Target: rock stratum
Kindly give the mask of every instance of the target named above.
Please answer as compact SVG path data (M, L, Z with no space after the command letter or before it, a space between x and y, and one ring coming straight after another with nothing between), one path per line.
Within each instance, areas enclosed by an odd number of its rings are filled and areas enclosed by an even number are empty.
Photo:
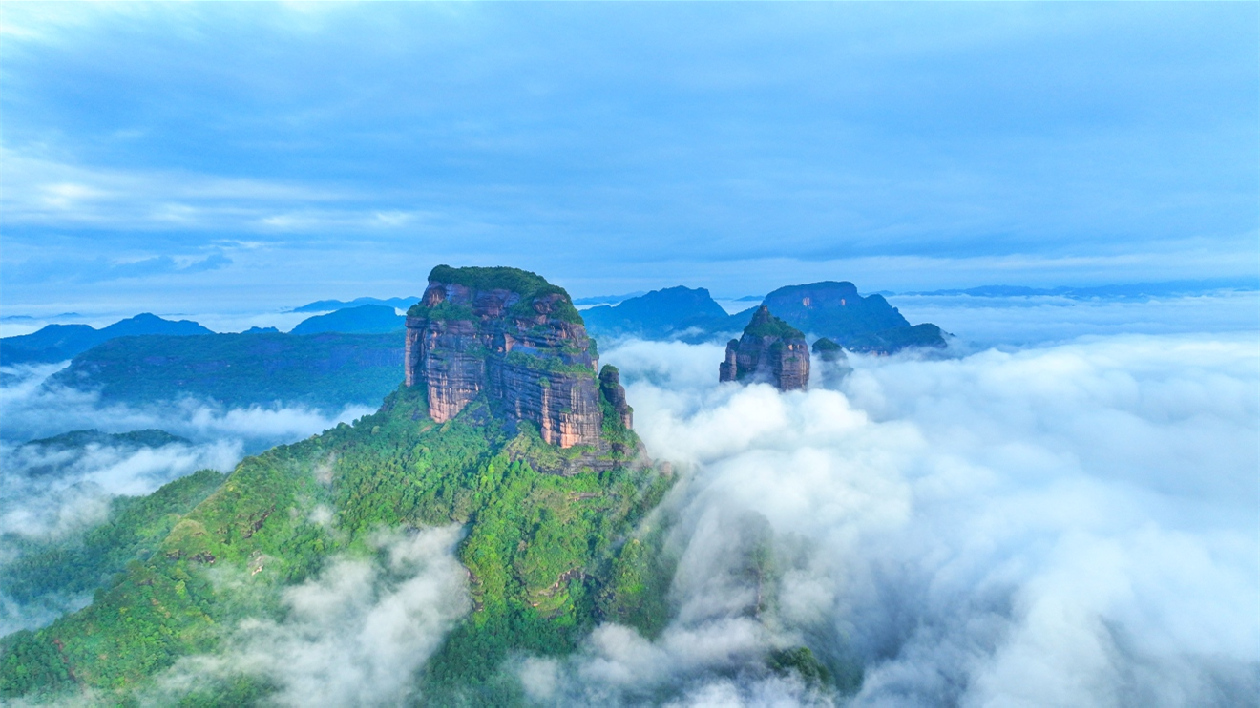
M512 421L535 424L543 441L564 449L587 445L599 452L608 443L601 434L606 409L628 430L632 417L615 369L597 377L598 353L566 291L534 274L512 268L454 268L443 265L433 268L422 301L408 310L405 362L405 385L426 387L430 418L439 423L452 419L479 396L485 395L491 405Z
M721 382L769 383L782 390L804 389L808 387L810 363L809 350L803 333L771 314L767 306L763 305L755 311L740 340L730 340L726 346L725 361L720 365L719 376Z

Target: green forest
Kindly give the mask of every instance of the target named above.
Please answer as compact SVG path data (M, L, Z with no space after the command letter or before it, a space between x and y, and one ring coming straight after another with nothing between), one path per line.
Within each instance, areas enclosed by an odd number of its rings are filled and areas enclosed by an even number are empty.
M584 452L547 446L526 422L512 428L481 399L441 426L427 417L426 392L420 387L394 390L378 412L295 444L247 458L229 476L206 471L172 482L148 497L117 499L111 522L77 539L33 548L4 580L5 591L27 597L62 590L95 591L92 604L39 630L15 633L0 643L0 698L51 699L88 690L104 704L137 704L153 677L183 656L215 652L232 629L245 617L280 617L282 588L315 576L334 554L374 554L369 538L379 529L417 529L456 522L467 530L456 554L468 571L474 609L414 679L422 703L434 705L512 704L523 701L520 685L500 668L511 652L551 655L568 653L603 618L624 622L652 637L668 618L664 592L673 569L655 546L661 535L642 523L672 484L672 476L628 458L611 471L557 475L536 471L532 459ZM257 676L242 675L200 688L184 697L184 705L247 705L264 700L276 688ZM605 455L630 455L639 447L623 444L635 435L610 417L604 432L622 442ZM207 569L240 568L247 582L226 585L210 582ZM331 509L331 519L320 521L316 508Z
M404 333L400 331L376 334L325 333L300 335L278 333L212 334L196 336L168 336L154 335L116 338L76 356L69 367L53 376L53 384L99 391L102 402L141 405L186 396L213 400L223 405L235 407L258 405L300 405L334 411L352 404L378 406L397 384L404 351Z

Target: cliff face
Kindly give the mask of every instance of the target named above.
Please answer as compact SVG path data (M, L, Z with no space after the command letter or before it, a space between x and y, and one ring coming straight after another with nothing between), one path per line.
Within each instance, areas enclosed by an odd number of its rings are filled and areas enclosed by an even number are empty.
M736 381L746 383L770 383L782 390L805 389L808 385L810 363L808 347L803 334L772 315L764 304L754 314L740 339L728 341L724 361L720 366L719 381Z
M601 397L617 399L624 408L624 393L614 375L611 382L596 379L597 359L581 318L564 291L531 273L509 268L454 268L439 266L434 269L421 302L408 311L406 347L406 386L426 385L431 419L440 423L451 419L475 398L484 394L492 405L512 420L533 422L545 442L565 448L581 445L603 447ZM624 427L629 428L629 415L624 418ZM612 410L621 412L614 401Z

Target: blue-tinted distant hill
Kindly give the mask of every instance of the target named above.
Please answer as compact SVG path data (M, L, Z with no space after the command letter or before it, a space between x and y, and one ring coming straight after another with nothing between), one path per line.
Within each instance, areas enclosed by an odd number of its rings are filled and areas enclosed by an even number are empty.
M86 350L115 338L126 336L147 335L183 336L211 334L211 330L191 321L185 320L174 321L166 320L149 313L143 313L100 329L85 325L50 325L30 334L0 339L0 365L47 363L65 361Z
M741 330L747 319L747 314L730 315L712 299L707 289L676 286L649 292L641 296L626 299L619 304L591 307L581 312L588 331L597 337L612 339L631 337L654 340L673 339L692 342L709 340L721 334Z
M774 315L809 335L828 338L851 351L890 353L908 347L945 347L947 334L932 324L912 325L879 294L862 297L853 284L846 282L822 282L809 284L785 286L769 293L762 301ZM651 340L676 340L688 342L722 341L743 330L757 306L730 315L713 300L706 289L675 286L628 299L618 305L592 307L581 312L589 332L598 337L613 339L632 337Z
M294 308L288 311L297 313L308 312L326 312L365 305L381 305L393 307L405 310L419 301L420 297L413 297L381 299L368 297L361 297L351 301L329 300L318 301Z
M786 286L769 293L764 301L770 312L797 328L809 334L827 338L850 350L877 353L890 353L909 347L943 348L947 346L946 335L937 325L925 324L913 326L878 293L863 297L851 282L828 282Z
M1114 284L1094 286L1062 286L1047 288L1007 285L987 285L963 289L946 289L930 291L904 293L908 295L939 296L962 295L991 298L1018 297L1060 297L1076 300L1127 300L1177 296L1198 295L1222 290L1253 291L1260 289L1260 280L1254 278L1170 281L1158 283Z
M304 406L336 412L349 405L377 406L403 379L404 333L398 331L372 334L324 333L301 335L278 333L228 333L189 337L151 336L117 338L77 355L68 367L50 377L50 385L98 391L102 402L144 406L190 397L231 407L268 406Z
M363 305L336 310L327 314L314 316L303 321L293 328L289 333L300 335L328 332L359 333L381 333L404 329L405 325L405 317L397 314L393 306L385 305Z
M641 296L647 293L643 291L635 291L635 292L619 295L611 295L593 296L573 299L573 305L578 306L609 305L616 305L629 299Z

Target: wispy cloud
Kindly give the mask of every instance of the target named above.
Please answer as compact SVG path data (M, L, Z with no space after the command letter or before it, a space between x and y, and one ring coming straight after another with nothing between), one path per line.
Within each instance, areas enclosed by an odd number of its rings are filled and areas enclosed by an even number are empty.
M350 556L333 558L319 577L284 590L284 604L288 615L282 620L246 619L225 639L223 651L215 655L187 657L159 676L154 694L159 704L171 701L210 681L246 676L264 679L280 687L269 701L286 706L337 705L376 706L399 705L412 695L414 673L439 646L450 627L472 608L466 589L466 573L452 553L462 531L457 525L413 534L383 535L373 539L373 546L384 553L384 562Z

